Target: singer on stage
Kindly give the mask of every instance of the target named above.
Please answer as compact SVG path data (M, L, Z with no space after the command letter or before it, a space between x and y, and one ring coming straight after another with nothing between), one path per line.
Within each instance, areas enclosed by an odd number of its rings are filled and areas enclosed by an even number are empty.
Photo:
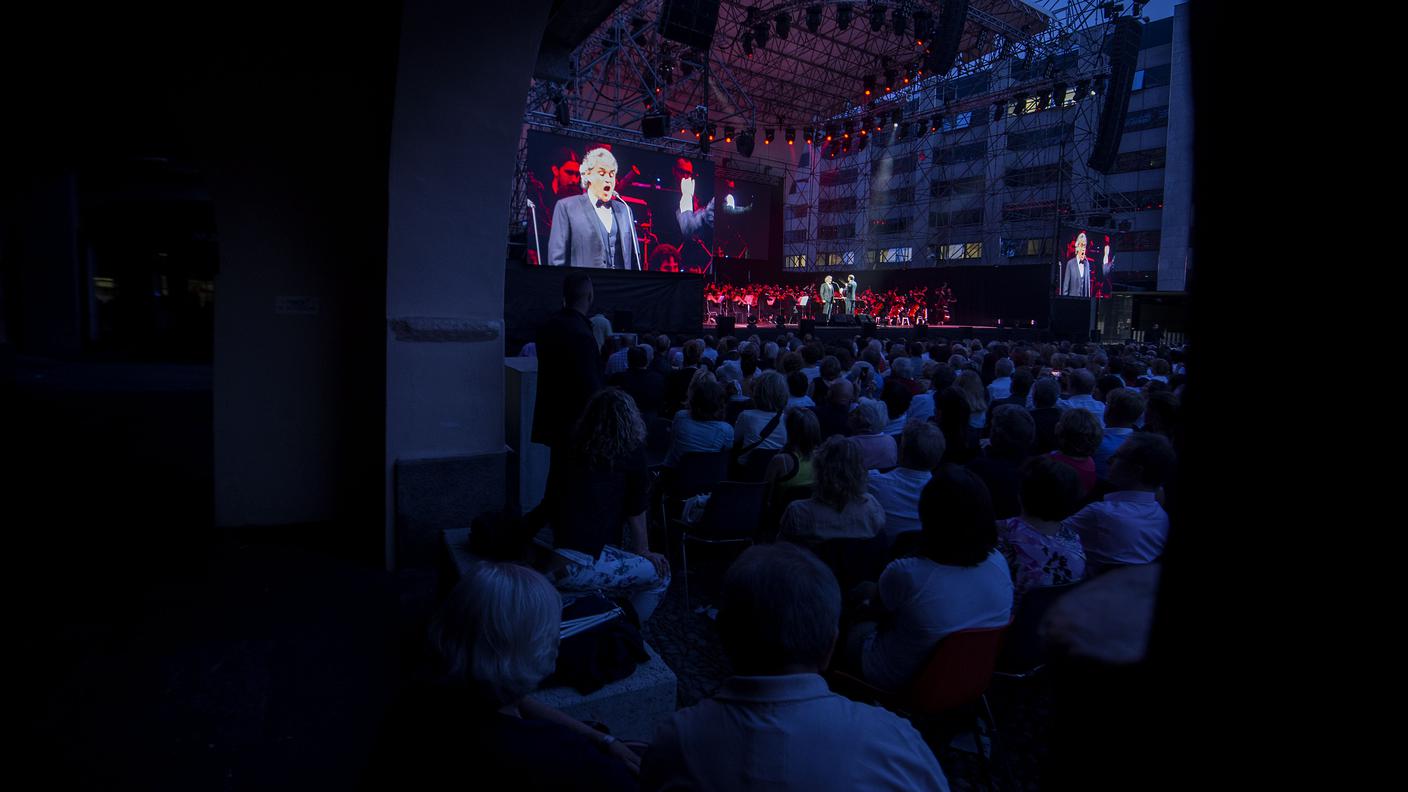
M598 148L587 153L580 166L584 194L559 200L554 209L548 248L548 265L611 269L642 270L640 247L631 210L615 191L618 164L609 150Z
M845 313L848 315L855 315L856 298L858 286L858 282L853 274L848 275L847 283L842 287L845 303Z
M833 301L835 290L832 281L832 275L826 275L819 289L819 297L823 306L823 313L828 325L831 319L833 308Z

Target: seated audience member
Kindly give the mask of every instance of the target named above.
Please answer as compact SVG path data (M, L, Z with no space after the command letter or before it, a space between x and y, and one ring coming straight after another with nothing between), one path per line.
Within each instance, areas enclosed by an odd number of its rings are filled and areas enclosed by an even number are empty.
M1134 427L1143 415L1145 408L1145 398L1136 391L1125 388L1117 388L1106 394L1105 424L1100 445L1093 455L1097 477L1103 479L1108 478L1108 460L1124 441L1135 432Z
M1025 408L1009 404L1000 406L994 413L990 444L968 463L968 468L982 479L987 486L992 497L996 517L1000 520L1016 516L1020 513L1020 467L1030 454L1035 440L1035 423Z
M562 604L558 592L538 571L510 563L484 562L474 565L434 616L428 631L436 665L436 681L412 690L393 712L381 751L374 758L367 789L434 788L470 769L483 778L512 778L525 789L579 789L609 792L635 788L641 759L624 744L563 713L527 697L554 669L558 653Z
M618 388L606 388L596 393L588 403L573 432L565 486L553 523L554 551L561 561L549 569L549 578L559 590L572 592L597 591L629 598L642 624L648 619L658 605L670 582L669 565L664 555L649 550L646 523L650 478L645 455L645 428L633 400ZM630 549L620 547L625 525L629 525Z
M628 370L629 366L627 358L631 347L625 336L616 335L611 337L607 348L612 350L606 360L604 367L604 374L608 379L622 372Z
M868 490L885 511L885 534L892 540L900 534L920 530L919 509L920 494L931 479L933 470L941 463L945 449L944 436L937 426L926 421L914 420L904 426L899 457L899 466L885 474L873 470L869 472Z
M993 409L1004 404L1012 404L1027 409L1028 398L1034 379L1029 368L1022 368L1014 370L1010 377L1010 395L1006 398L990 400L988 418L991 422Z
M891 375L886 379L899 382L913 396L919 395L923 390L916 378L920 370L915 367L913 358L901 356L894 359L891 365Z
M1090 494L1098 482L1093 455L1099 447L1103 434L1099 419L1083 408L1075 408L1064 411L1056 426L1057 450L1050 453L1053 458L1072 467L1080 477L1082 488L1082 499Z
M833 385L827 394L827 398L815 408L820 424L823 439L837 435L845 436L849 429L849 417L856 404L856 390L852 383L843 379Z
M989 401L995 401L1007 399L1012 396L1012 378L1015 368L1013 361L1009 358L1004 357L996 361L994 368L994 378L987 388Z
M977 454L979 446L979 431L970 425L971 409L968 396L956 386L950 386L935 395L936 414L930 420L938 425L946 439L945 462L962 465L967 463Z
M790 351L780 355L778 369L785 375L789 375L795 371L803 371L806 362L799 352ZM810 377L808 381L810 384Z
M805 374L799 371L795 371L785 376L789 392L788 409L797 408L814 408L816 403L807 393L809 383Z
M680 368L672 370L666 381L665 410L677 409L687 401L687 389L701 365L701 353L704 348L703 342L698 339L692 339L682 346L682 364Z
M719 358L718 349L718 340L713 334L702 338L705 347L701 352L701 360L705 360L712 364L717 362Z
M1089 504L1065 521L1064 525L1080 536L1091 568L1148 563L1162 555L1169 528L1169 517L1157 498L1158 489L1166 483L1174 470L1175 454L1170 442L1160 434L1141 432L1130 435L1110 459L1109 482L1112 489L1101 501Z
M1116 389L1124 387L1123 381L1118 375L1112 374L1105 374L1096 378L1096 387L1092 394L1093 398L1102 403L1107 403L1107 395Z
M1006 559L1012 575L1015 594L1018 599L1029 589L1074 583L1082 579L1085 573L1085 555L1079 537L1061 522L1073 514L1080 502L1080 481L1075 471L1047 456L1037 456L1027 461L1021 468L1021 514L998 523L999 548Z
M883 401L862 398L857 407L851 414L848 427L852 435L851 439L861 451L862 462L864 469L889 469L897 464L897 446L894 438L884 432L888 424L888 409Z
M977 372L969 370L960 373L955 385L964 395L969 404L970 414L969 425L981 432L986 426L987 410L988 406L987 393Z
M875 686L892 691L903 690L923 667L942 638L965 629L1002 627L1009 623L1013 601L1012 579L1004 558L996 548L997 536L990 498L981 480L962 467L941 465L919 498L922 535L920 555L893 560L881 575L872 606L882 613L881 625L858 623L848 641L864 678Z
M1148 395L1144 414L1143 431L1161 434L1173 441L1179 428L1179 398L1169 391L1152 392Z
M886 381L881 394L881 401L886 405L887 414L890 418L883 431L885 435L895 436L901 433L908 420L907 413L914 400L918 398L903 381L893 377ZM908 363L909 358L901 358L904 362Z
M1091 372L1085 369L1076 369L1067 376L1070 384L1070 396L1061 402L1060 406L1067 410L1078 408L1086 409L1102 422L1105 409L1105 405L1094 398L1092 394L1095 386L1095 380Z
M1162 358L1157 358L1152 362L1150 379L1154 381L1159 381L1168 384L1170 372L1170 366L1168 361Z
M811 488L814 482L813 453L821 441L819 422L812 411L805 409L789 409L785 414L784 420L788 439L782 450L771 459L765 472L765 479L770 492L778 488Z
M734 425L734 449L743 451L738 462L746 464L754 449L781 449L786 442L786 429L781 419L782 413L786 408L789 396L784 376L776 372L766 372L757 378L753 398L754 408L741 411Z
M654 355L649 365L650 369L658 373L664 378L668 378L673 371L670 361L671 353L671 340L666 334L655 337L654 344Z
M808 343L801 347L800 352L805 364L802 370L808 377L809 381L817 379L820 375L820 361L824 354L824 348L818 343Z
M627 370L614 375L610 378L609 383L614 386L619 387L634 399L643 419L648 421L658 415L664 400L665 380L659 373L648 368L646 346L636 346L626 350Z
M828 666L836 644L842 597L834 574L812 554L787 542L748 548L726 573L718 618L719 634L734 671L715 696L675 713L657 732L641 764L641 786L647 790L822 792L858 790L948 790L948 784L931 750L911 724L884 709L855 702L830 692L819 672Z
M734 428L724 421L725 401L723 387L715 381L703 381L692 388L688 408L679 412L674 416L671 433L671 442L664 464L668 467L675 467L684 454L694 452L718 452L732 447Z
M782 538L808 543L847 538L867 539L882 533L885 522L885 513L876 499L866 492L867 479L859 448L850 440L840 437L832 437L823 442L813 454L813 470L815 478L812 497L789 504L782 516L779 533Z
M1029 410L1032 416L1036 430L1036 435L1032 453L1048 453L1056 448L1056 436L1055 429L1063 411L1058 405L1060 394L1060 385L1053 377L1047 376L1038 380L1033 384L1030 394L1030 399L1033 405Z

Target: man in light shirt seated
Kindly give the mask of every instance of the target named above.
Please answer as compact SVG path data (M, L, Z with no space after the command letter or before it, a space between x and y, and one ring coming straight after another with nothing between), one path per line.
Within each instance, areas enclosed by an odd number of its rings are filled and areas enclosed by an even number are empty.
M1009 398L1011 394L1011 377L1015 368L1013 362L1010 358L1005 357L996 361L994 368L995 379L987 385L987 390L990 402Z
M885 433L885 428L889 422L888 409L883 401L866 398L861 398L857 407L849 416L848 425L851 435L851 440L861 451L862 462L865 469L887 469L895 467L898 462L898 449L893 437Z
M1110 458L1108 480L1113 491L1105 495L1102 501L1089 504L1062 523L1079 534L1086 552L1088 569L1093 573L1102 567L1149 563L1159 558L1163 552L1169 529L1169 517L1157 499L1157 492L1173 472L1176 460L1172 444L1162 435L1146 432L1131 434Z
M1127 438L1135 432L1134 428L1144 412L1146 399L1136 391L1125 388L1116 388L1106 394L1105 428L1100 445L1093 455L1097 475L1101 480L1109 477L1109 460Z
M790 396L787 405L787 409L798 408L815 408L816 403L807 393L809 381L804 373L800 371L792 371L786 378Z
M1065 409L1083 408L1089 411L1103 422L1106 406L1092 396L1096 384L1094 375L1087 369L1075 369L1069 373L1070 381L1070 397L1059 402L1059 406Z
M899 466L885 474L874 470L869 473L868 491L880 504L886 515L884 533L892 540L902 533L922 530L918 511L920 494L932 477L932 472L941 462L945 449L945 439L938 426L925 420L912 420L904 427L899 455Z
M657 732L641 764L641 789L752 790L823 792L850 790L948 790L948 783L933 753L912 725L887 710L855 702L830 692L819 671L828 666L837 641L842 596L834 574L816 556L790 543L751 546L726 573L718 618L720 637L735 672L713 697L675 713Z

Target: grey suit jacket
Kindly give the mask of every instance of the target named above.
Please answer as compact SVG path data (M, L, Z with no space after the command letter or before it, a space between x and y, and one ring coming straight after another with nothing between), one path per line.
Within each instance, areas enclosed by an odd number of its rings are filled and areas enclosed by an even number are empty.
M1072 258L1065 263L1060 294L1066 296L1089 297L1090 293L1089 287L1091 262L1087 259L1085 276L1082 278L1076 259Z
M833 299L835 289L834 285L825 283L823 282L819 288L819 296L822 301L829 301Z
M588 193L559 200L555 207L548 247L547 264L551 266L565 266L605 268L606 255L600 232L601 223L596 214L593 199ZM629 229L629 242L624 246L627 258L624 269L642 271L640 249L630 208L624 201L612 199L613 224L624 232Z

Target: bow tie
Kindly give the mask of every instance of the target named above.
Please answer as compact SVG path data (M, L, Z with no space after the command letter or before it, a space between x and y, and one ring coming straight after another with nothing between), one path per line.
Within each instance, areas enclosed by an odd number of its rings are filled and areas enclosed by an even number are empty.
M611 201L609 199L605 201L599 200L594 201L597 208L604 208L610 206Z

